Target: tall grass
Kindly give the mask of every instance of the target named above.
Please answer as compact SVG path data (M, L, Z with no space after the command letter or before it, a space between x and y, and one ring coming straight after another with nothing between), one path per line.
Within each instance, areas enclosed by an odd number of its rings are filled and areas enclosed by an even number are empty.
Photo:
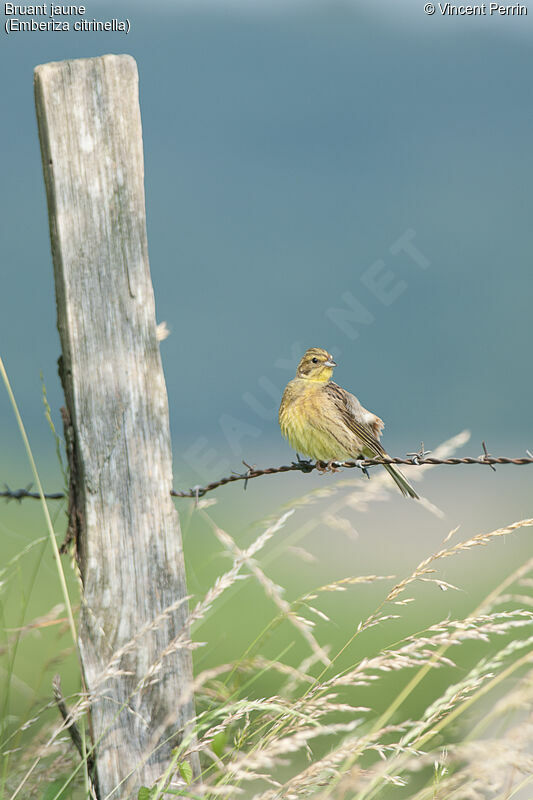
M168 654L177 647L195 650L197 667L193 687L197 710L194 732L186 734L156 786L133 789L136 764L131 765L132 779L107 798L238 797L271 800L299 798L413 798L423 800L531 798L533 778L533 557L493 583L487 579L481 600L459 614L443 615L437 596L458 590L442 572L449 560L457 560L508 537L528 536L533 520L529 518L458 539L453 530L435 552L420 553L418 564L403 576L344 574L312 590L295 593L295 586L282 587L270 575L276 559L290 552L312 561L308 534L327 525L343 537L364 520L388 491L388 482L376 474L370 482L334 476L323 488L305 494L243 534L230 533L219 525L214 500L202 500L191 512L189 527L211 537L211 583L190 602L191 637L185 628L150 667L135 691L161 675ZM91 797L87 760L95 745L87 740L85 758L80 760L57 710L50 683L25 690L25 701L9 705L9 692L20 699L17 673L21 645L35 635L52 638L59 631L55 664L34 650L35 667L48 680L53 671L78 670L74 648L64 651L65 625L74 634L76 610L58 558L56 581L64 596L28 621L26 602L15 630L6 621L1 653L4 660L0 798L58 799ZM38 536L2 568L0 591L27 595L36 577L35 553L49 546L57 559L55 525L42 499L47 537ZM157 617L109 660L95 693L104 692L117 673L123 654L143 647L143 638L174 606ZM67 693L66 702L83 735L88 708L80 677L77 691ZM202 784L192 783L189 762L193 751L201 756ZM440 446L439 455L452 454L467 438L464 434ZM220 655L217 639L203 636L217 630L229 630ZM37 467L33 476L42 494ZM171 708L165 726L173 720L175 710ZM222 557L227 563L212 574ZM153 730L154 748L161 732ZM428 513L440 511L426 502ZM414 475L421 480L427 469Z

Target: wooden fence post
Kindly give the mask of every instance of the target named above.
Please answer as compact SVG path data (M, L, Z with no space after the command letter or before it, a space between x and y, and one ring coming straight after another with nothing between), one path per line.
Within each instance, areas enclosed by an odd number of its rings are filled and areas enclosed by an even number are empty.
M156 333L154 299L149 268L145 215L143 150L136 63L130 56L108 56L44 64L35 68L35 97L48 206L62 359L61 370L73 440L70 525L76 530L78 560L83 588L79 638L81 657L91 704L92 734L97 747L97 770L101 798L136 797L139 785L151 785L160 776L193 717L191 653L188 644L186 585L178 515L171 500L172 470L167 396ZM197 776L199 762L193 757L189 762Z

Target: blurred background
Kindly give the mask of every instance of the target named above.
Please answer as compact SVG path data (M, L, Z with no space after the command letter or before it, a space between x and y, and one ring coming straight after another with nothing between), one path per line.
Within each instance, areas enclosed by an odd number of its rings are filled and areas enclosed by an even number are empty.
M235 466L243 456L258 462L273 442L280 458L288 458L287 447L279 441L276 416L279 395L307 346L323 346L334 352L340 365L335 377L386 420L388 445L402 452L470 427L478 450L481 438L504 449L529 446L532 375L530 368L532 214L531 209L533 107L527 102L533 46L533 17L463 18L425 15L419 2L219 2L89 5L86 19L131 16L131 34L3 34L1 58L5 79L2 141L2 351L34 445L49 446L42 414L39 373L42 369L54 414L62 401L55 368L59 351L45 198L32 94L32 67L48 61L128 51L138 62L143 123L150 258L159 320L166 320L172 333L163 350L177 459L201 434ZM2 395L2 454L19 444ZM184 404L181 392L185 380L195 386L195 402ZM419 261L404 248L410 244L422 254Z
M386 421L384 445L399 457L423 444L429 449L468 428L473 438L457 454L479 456L483 438L492 453L519 457L533 447L531 416L532 225L531 214L533 107L530 100L533 16L455 17L427 16L420 1L239 2L235 0L89 4L86 19L130 18L131 33L3 33L0 63L3 76L1 231L2 271L0 347L47 491L62 489L62 480L42 402L41 370L56 426L63 401L56 366L59 350L46 204L33 100L33 67L48 61L126 52L138 61L143 128L149 249L158 321L166 320L172 336L161 345L170 405L176 487L187 488L242 468L241 460L263 467L286 463L294 457L279 433L276 414L282 391L307 346L327 347L339 363L334 378ZM300 546L299 529L314 518L304 543L316 561L304 561L280 545L269 571L295 594L353 571L403 574L436 548L449 530L460 524L463 537L531 515L531 467L501 467L496 472L476 466L434 469L420 488L442 511L441 518L391 492L367 506L301 511L293 532ZM331 487L339 476L273 476L221 490L213 515L240 541L249 541L251 524L309 489ZM443 576L461 582L462 595L432 595L423 612L441 615L473 606L486 587L532 554L526 535L497 544ZM4 599L4 618L13 625L22 605L28 619L60 601L51 555L45 547L23 562ZM190 501L180 501L191 594L203 591L224 566L207 524L194 524ZM45 533L40 508L0 505L0 560L6 561ZM0 481L16 488L30 483L30 473L5 391L0 391ZM251 636L245 624L232 634L217 624L207 636L217 661L243 651ZM17 658L21 697L26 697L33 652L53 660L59 643L53 638L26 643ZM339 644L366 609L362 598L354 608L338 605ZM38 691L48 692L50 666L45 666ZM340 515L346 524L327 524Z

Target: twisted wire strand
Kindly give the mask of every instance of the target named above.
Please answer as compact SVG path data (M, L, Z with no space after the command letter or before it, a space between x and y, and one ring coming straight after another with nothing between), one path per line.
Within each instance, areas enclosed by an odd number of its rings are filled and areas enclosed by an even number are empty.
M350 469L358 468L364 471L371 466L390 464L414 466L439 465L482 464L493 468L498 464L506 464L519 465L533 464L533 457L515 458L486 456L442 459L430 457L423 457L416 454L405 458L394 457L365 459L358 461L334 462L337 467ZM248 480L266 475L295 471L308 473L321 468L315 464L298 463L262 469L258 469L243 462L248 469L242 474L236 473L203 486L196 486L188 490L171 490L171 496L179 497L198 498L213 490L230 483L245 480L245 487Z
M422 450L418 453L408 454L406 458L392 457L384 457L355 461L335 462L335 466L348 469L357 468L365 471L368 467L387 464L414 466L439 465L470 465L475 464L488 466L494 469L494 465L512 465L519 466L533 464L533 457L529 455L521 458L495 457L487 453L483 442L484 454L478 457L453 457L442 459L427 456L427 451ZM171 490L171 496L179 498L193 498L197 500L215 489L234 482L244 481L246 487L249 480L267 475L296 471L310 473L317 469L323 471L323 465L310 463L303 461L281 466L259 469L244 462L247 471L240 473L235 473L212 482L204 486L195 486L186 490ZM11 490L6 484L4 491L0 491L0 497L7 500L40 499L40 494L31 491L31 485L23 489ZM44 494L45 498L51 500L65 499L65 494L61 492Z

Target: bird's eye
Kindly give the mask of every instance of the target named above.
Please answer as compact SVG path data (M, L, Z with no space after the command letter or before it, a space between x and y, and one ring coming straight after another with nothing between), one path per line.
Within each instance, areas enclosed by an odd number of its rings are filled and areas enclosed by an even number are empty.
M318 364L318 358L314 357L312 358L312 362L316 364L317 362Z

